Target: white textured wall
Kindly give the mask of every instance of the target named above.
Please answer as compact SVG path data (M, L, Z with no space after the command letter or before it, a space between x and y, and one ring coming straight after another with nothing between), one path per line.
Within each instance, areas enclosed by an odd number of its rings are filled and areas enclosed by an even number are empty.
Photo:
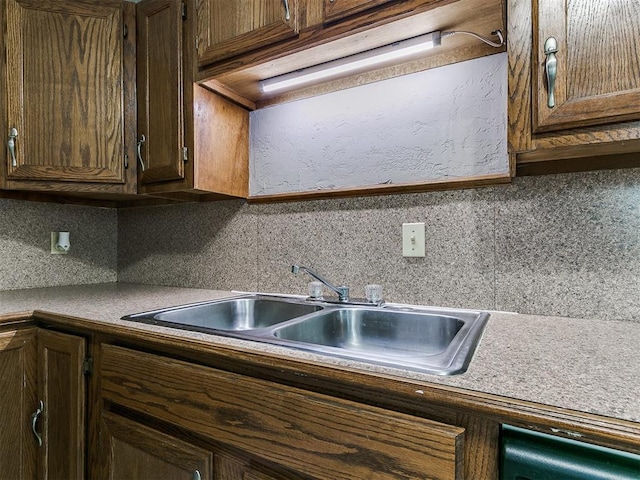
M507 95L507 54L497 54L486 57L255 111L251 113L250 194L255 195L380 184L385 182L400 183L457 178L508 172L506 133Z

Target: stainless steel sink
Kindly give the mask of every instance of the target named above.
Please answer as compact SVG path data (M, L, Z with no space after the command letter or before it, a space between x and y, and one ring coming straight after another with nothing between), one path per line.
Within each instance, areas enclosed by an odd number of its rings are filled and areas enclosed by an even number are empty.
M271 331L276 338L304 349L326 354L393 367L443 375L448 375L465 372L468 367L489 315L485 312L477 312L462 310L425 309L401 307L366 308L345 308L325 311L275 327Z
M359 306L306 300L301 298L259 295L249 295L244 297L183 306L126 316L123 319L210 333L310 351L320 354L403 369L441 375L449 375L465 372L469 365L489 316L486 312L466 310L420 307L407 305Z
M253 296L190 305L126 316L123 319L193 330L208 332L213 330L238 331L263 328L321 310L323 306L278 298L265 298Z
M376 355L407 357L437 355L445 351L451 344L464 325L464 321L456 317L421 313L359 308L346 308L326 312L308 319L275 329L273 334L280 339L319 345Z

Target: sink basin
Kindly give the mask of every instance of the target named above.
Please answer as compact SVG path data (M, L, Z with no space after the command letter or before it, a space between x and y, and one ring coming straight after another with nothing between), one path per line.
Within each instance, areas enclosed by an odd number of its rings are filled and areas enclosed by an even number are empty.
M208 332L212 330L237 331L264 328L321 310L322 306L289 301L285 299L249 297L223 300L172 308L165 310L127 316L122 319L141 321L155 324Z
M343 349L356 352L386 356L412 357L418 355L436 355L445 351L463 327L465 322L455 317L433 314L358 308L356 309L344 308L323 313L307 320L278 328L274 332L276 338Z
M261 342L313 352L321 355L344 358L379 365L440 375L449 375L465 372L469 365L489 316L486 312L389 304L382 306L355 304L337 304L318 300L308 301L302 298L254 294L241 297L182 306L125 316L123 319Z
M488 313L463 310L383 308L342 308L322 312L276 326L270 331L277 339L307 350L387 366L441 375L448 375L465 372L468 367L489 315Z

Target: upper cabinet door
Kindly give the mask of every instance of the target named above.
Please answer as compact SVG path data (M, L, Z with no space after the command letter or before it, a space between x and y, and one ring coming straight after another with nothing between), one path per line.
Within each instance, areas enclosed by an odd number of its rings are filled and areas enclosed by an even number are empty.
M140 162L138 176L140 185L184 179L184 161L183 157L184 137L184 126L182 83L183 79L182 51L183 23L181 5L178 0L145 0L137 5L137 82L138 104L138 153Z
M43 0L6 0L6 65L8 133L14 132L7 149L7 178L15 180L54 180L67 182L124 183L123 100L123 10L120 2L107 0L93 1Z
M541 132L640 119L640 2L627 0L540 0L534 3L534 23L533 40L534 56L533 115L534 131Z
M197 30L197 44L198 62L200 66L210 64L216 61L253 50L297 35L299 30L298 21L298 0L200 0L197 4L198 25Z
M394 0L324 0L324 21L326 22L339 19L385 3L388 3Z

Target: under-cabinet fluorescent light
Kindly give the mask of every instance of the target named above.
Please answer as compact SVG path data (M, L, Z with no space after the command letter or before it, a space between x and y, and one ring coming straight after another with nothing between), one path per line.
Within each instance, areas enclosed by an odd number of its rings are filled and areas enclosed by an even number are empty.
M377 64L419 53L440 45L441 35L440 30L429 33L349 56L275 77L260 81L262 92L268 93L316 81L338 76L346 73L367 68Z

